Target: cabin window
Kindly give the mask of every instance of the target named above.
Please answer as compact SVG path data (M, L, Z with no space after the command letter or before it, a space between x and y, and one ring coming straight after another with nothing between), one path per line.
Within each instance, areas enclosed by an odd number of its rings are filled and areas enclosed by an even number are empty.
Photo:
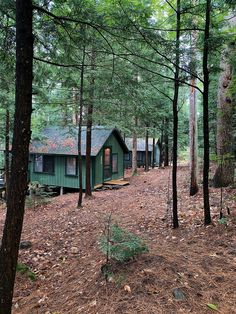
M77 161L76 157L67 157L66 160L66 175L75 176L77 175Z
M43 155L35 155L34 171L37 172L43 172Z
M124 160L126 161L130 161L131 154L129 153L128 153L124 155Z
M53 156L43 155L35 155L34 162L34 172L49 173L54 173L54 158Z
M112 154L112 173L118 173L118 154L116 153L114 154Z

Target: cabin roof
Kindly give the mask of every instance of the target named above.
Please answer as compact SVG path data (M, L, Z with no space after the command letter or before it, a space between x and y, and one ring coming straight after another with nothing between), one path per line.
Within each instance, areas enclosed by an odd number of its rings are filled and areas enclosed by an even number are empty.
M52 154L63 155L78 155L78 128L74 126L70 127L48 127L43 130L41 138L37 140L33 140L30 145L30 153ZM114 134L121 146L124 152L127 153L128 149L119 132L116 128L112 128L100 126L92 126L91 147L91 156L95 156L99 153L106 141L112 133ZM86 127L82 127L81 138L81 155L84 156L86 155Z
M146 149L146 142L144 138L137 138L137 151L145 151ZM127 138L126 137L125 142L130 152L131 150L132 152L133 140L132 138L131 138ZM152 152L153 150L153 140L151 139L149 139L148 144L148 148L149 152Z

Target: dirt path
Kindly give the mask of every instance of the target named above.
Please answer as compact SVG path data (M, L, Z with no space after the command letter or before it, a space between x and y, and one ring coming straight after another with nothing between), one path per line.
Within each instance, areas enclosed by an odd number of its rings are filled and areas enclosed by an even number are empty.
M77 194L68 194L54 198L48 205L26 210L22 240L30 240L34 245L29 249L20 251L20 261L31 267L37 274L37 280L32 282L25 276L17 275L13 314L40 314L113 313L149 313L210 313L207 303L217 304L220 313L236 313L236 279L236 251L235 240L236 208L233 199L235 191L230 189L225 192L225 202L230 208L232 213L228 221L228 225L221 225L217 222L219 211L219 191L211 189L212 216L216 226L202 227L202 193L192 198L188 197L188 169L182 166L179 170L179 202L180 230L171 230L171 217L167 210L167 202L169 169L154 169L147 173L142 172L137 176L130 179L130 185L121 189L95 192L93 198L84 201L84 207L80 210L75 209ZM106 283L101 273L101 267L105 262L105 258L98 249L98 239L104 228L105 218L112 212L114 220L119 222L123 227L143 237L149 245L149 252L128 263L114 266L113 281ZM173 294L175 288L184 294L184 300L176 300ZM5 211L1 209L0 214L0 232L3 223ZM124 290L125 285L130 286L131 292Z

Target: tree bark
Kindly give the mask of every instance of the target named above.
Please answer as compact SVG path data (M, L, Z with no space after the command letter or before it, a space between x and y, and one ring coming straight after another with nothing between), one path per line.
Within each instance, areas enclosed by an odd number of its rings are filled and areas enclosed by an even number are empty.
M138 119L139 118L135 117L135 124L133 134L133 139L132 156L132 175L136 175L137 173L137 133L136 129L138 124Z
M74 106L73 105L72 121L73 125L77 126L79 122L78 117L79 116L78 109L78 92L77 88L73 88L72 93L73 93L72 95L72 99Z
M189 117L190 149L190 196L191 196L195 195L198 191L197 172L198 167L197 154L197 103L196 90L194 87L190 87L190 91L189 112ZM191 84L196 87L196 82L195 78L191 78Z
M155 138L153 138L152 143L152 169L154 169L155 165L155 161L156 151L155 142Z
M91 66L92 72L91 76L90 89L90 94L88 108L87 115L87 119L86 140L86 180L85 195L86 197L91 196L92 196L91 185L91 145L92 127L92 123L93 123L92 119L94 103L94 97L95 79L93 71L95 70L95 57L96 57L94 48L92 48L91 57Z
M77 207L78 208L82 207L83 187L83 182L82 177L83 173L82 168L82 161L81 142L82 127L83 115L83 103L84 83L84 72L85 52L85 45L83 48L82 64L81 66L80 85L80 90L79 109L79 115L78 134L78 159L79 179L79 196L78 200Z
M159 162L158 167L162 167L163 159L163 136L164 138L163 134L164 130L163 132L163 127L161 130L161 136L159 142L160 155L159 156ZM163 126L164 128L164 124L163 122Z
M217 168L213 178L213 185L216 187L224 187L234 183L234 167L233 144L233 110L234 104L229 92L229 88L231 83L233 74L232 67L229 63L229 59L231 52L229 47L225 50L224 50L221 62L221 66L222 72L219 79L218 97L217 114L217 155L220 162Z
M169 166L169 142L168 144L169 140L168 132L169 126L169 120L166 116L165 121L164 138L164 167Z
M9 151L10 141L9 137L10 129L10 114L8 109L6 109L5 134L5 189L6 187L5 196L6 201L9 189L10 173L10 155Z
M193 87L196 86L196 79L193 75L190 82L192 86L190 87L189 108L189 123L190 145L190 196L191 196L195 195L198 191L198 170L197 137L198 133L197 126L197 92L196 88ZM192 45L191 54L191 63L192 67L191 72L195 72L196 68L195 64L196 60L196 54L195 47L197 38L195 37L197 36L196 31L192 31L192 38L191 47Z
M209 72L208 67L209 45L209 40L210 22L211 0L206 0L205 19L204 43L203 56L203 74L204 78L203 89L203 129L204 145L204 149L203 180L203 189L204 211L204 221L205 225L209 225L211 222L211 217L209 201L209 121L208 123L209 117L209 108L208 110L209 102Z
M7 211L0 251L0 314L10 314L11 312L14 285L19 246L23 224L25 200L25 196L27 189L27 177L29 149L29 145L31 133L30 128L32 108L32 84L33 76L32 72L33 62L33 46L32 23L32 4L31 0L16 0L16 81L14 125L12 149L11 178L10 178L7 202Z
M148 129L146 130L145 143L145 171L149 171L149 142L148 144L149 140Z
M177 8L176 13L177 17L176 32L176 52L175 65L176 63L175 70L175 76L174 74L175 80L174 87L173 110L173 158L172 181L172 189L173 205L172 210L173 208L173 228L178 228L179 226L178 218L177 189L177 159L178 137L178 105L179 83L179 74L180 52L179 50L180 46L180 15L181 17L180 8L180 0L177 0Z

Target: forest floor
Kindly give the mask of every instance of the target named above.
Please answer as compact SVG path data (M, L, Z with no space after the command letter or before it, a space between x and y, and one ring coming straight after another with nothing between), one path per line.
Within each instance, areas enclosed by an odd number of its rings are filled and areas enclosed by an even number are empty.
M201 191L195 196L189 198L189 172L188 167L183 166L178 168L179 212L180 228L176 230L171 229L171 215L167 205L170 176L170 168L152 170L146 173L141 169L136 177L130 177L128 172L126 179L130 181L130 185L117 190L107 190L94 192L92 198L84 200L83 209L76 209L78 193L72 193L52 198L49 203L26 209L22 239L32 242L32 248L20 250L19 262L27 264L36 274L37 278L34 282L25 275L17 274L14 297L13 314L65 314L90 313L107 314L118 313L123 314L150 313L195 313L201 314L215 312L227 314L236 313L236 214L235 189L224 189L224 205L230 208L231 214L227 218L226 224L219 224L220 189L210 189L213 225L205 227L203 223L203 204ZM113 264L113 278L107 282L101 272L101 268L107 260L98 247L98 240L104 229L106 218L111 212L113 220L118 222L124 228L142 237L149 247L149 252L139 256L134 260L121 264ZM3 204L0 208L0 235L6 213ZM174 294L180 292L182 300L177 300ZM217 305L217 310L210 309L209 304Z

